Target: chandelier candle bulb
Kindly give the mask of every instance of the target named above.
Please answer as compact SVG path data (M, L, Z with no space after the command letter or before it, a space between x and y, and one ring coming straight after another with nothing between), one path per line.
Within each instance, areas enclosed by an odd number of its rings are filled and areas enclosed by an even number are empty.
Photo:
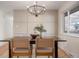
M29 8L29 6L26 7Z
M35 5L38 3L35 1L34 4Z

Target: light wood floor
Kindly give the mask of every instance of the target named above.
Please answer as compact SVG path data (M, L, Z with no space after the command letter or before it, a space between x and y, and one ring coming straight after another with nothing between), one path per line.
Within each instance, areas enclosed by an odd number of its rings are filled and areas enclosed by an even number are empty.
M58 50L58 54L59 58L70 58L72 56L70 55L69 55L63 50L59 48Z

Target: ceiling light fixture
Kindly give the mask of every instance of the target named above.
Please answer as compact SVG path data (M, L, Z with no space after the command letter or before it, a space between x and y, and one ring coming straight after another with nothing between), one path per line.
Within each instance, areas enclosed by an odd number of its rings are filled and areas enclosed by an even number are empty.
M39 15L44 14L46 10L47 9L43 6L39 5L37 5L37 2L35 2L34 5L30 6L27 7L27 11L31 14L36 16L37 18L38 16Z

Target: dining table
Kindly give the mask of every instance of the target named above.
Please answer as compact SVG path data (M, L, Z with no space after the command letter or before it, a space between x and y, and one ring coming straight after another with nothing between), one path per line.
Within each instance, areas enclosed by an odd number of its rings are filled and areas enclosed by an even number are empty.
M58 58L58 43L61 42L66 42L66 40L65 40L58 39L54 41L55 54L55 58ZM9 46L9 58L11 58L11 40L0 40L0 42L8 42L9 44L8 48ZM30 41L30 46L32 50L33 48L33 44L35 44L35 38L34 40L32 36L32 39ZM36 38L38 36L37 34Z

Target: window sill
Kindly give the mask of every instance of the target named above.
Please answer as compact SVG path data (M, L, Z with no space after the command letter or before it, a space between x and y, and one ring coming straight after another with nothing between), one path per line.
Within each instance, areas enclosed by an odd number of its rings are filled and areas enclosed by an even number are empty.
M79 39L79 34L69 33L65 33L63 34L67 36L78 37Z

